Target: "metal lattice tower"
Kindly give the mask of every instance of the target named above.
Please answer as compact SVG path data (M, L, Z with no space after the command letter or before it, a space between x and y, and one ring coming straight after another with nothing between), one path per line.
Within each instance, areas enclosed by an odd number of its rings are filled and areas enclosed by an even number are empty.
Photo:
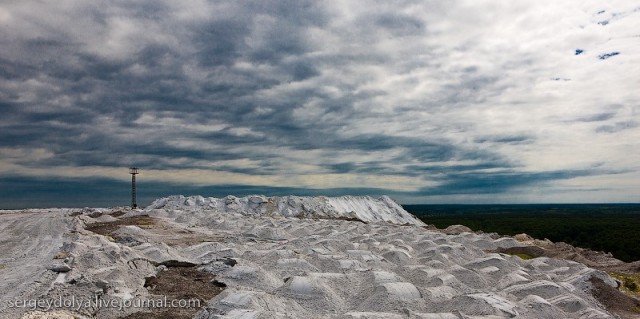
M133 209L137 208L136 197L136 174L139 174L138 169L139 171L139 169L135 167L131 167L130 169L129 167L129 172L132 176L132 181L131 200L131 206Z

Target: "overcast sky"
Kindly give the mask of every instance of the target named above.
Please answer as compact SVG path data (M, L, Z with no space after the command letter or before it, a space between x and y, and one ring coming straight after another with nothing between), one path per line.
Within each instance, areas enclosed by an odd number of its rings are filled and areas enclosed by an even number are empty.
M388 194L402 203L638 202L640 198L640 7L635 1L424 1L270 1L147 0L143 1L21 1L2 1L0 15L0 207L120 205L129 204L128 166L140 166L139 191L143 206L156 197L172 194L215 196L252 194L283 195Z

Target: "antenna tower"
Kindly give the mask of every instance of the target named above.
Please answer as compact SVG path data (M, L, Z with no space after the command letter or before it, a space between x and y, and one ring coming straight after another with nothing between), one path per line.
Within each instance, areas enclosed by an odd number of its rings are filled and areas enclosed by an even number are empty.
M129 172L132 176L132 180L131 199L131 206L133 209L137 208L136 197L136 175L139 174L139 169L136 167L131 167L130 169L129 167Z

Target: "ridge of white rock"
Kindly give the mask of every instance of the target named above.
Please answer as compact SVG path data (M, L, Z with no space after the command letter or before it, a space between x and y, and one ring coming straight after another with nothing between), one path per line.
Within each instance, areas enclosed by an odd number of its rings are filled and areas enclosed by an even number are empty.
M314 197L298 196L269 197L261 195L254 195L243 197L228 196L223 198L219 198L196 196L173 195L168 197L157 199L144 210L162 209L198 212L203 215L213 212L217 212L256 216L275 216L326 219L349 219L358 220L368 223L386 223L424 226L423 222L405 210L401 206L388 196L382 196L378 198L367 196Z
M605 273L576 262L544 257L525 260L515 256L486 252L523 245L515 239L508 237L499 238L465 231L448 234L415 225L401 226L379 221L392 218L376 216L386 201L337 199L342 206L332 204L329 198L294 201L307 208L297 210L286 201L292 197L272 199L256 197L215 199L177 196L158 200L146 210L134 210L124 215L120 210L84 210L76 212L58 211L51 216L65 221L65 228L57 227L48 220L35 218L21 229L26 240L12 242L11 256L31 245L35 238L47 239L46 229L65 232L59 252L47 250L39 253L35 269L13 267L12 272L31 276L42 285L20 296L37 296L49 300L65 299L90 300L98 294L101 299L123 303L155 298L145 285L145 279L158 275L169 267L192 266L215 275L217 281L227 285L223 292L207 301L193 319L248 318L308 318L331 319L354 318L511 318L528 319L551 318L616 318L591 295L589 278L596 277L615 288L616 282ZM108 307L72 308L62 307L57 310L79 317L113 319L146 309L131 307L118 308ZM87 225L105 220L123 219L144 213L155 220L152 224L124 226L106 236L92 232ZM9 318L41 318L39 312L23 308L0 308L0 313ZM45 269L50 262L69 266L68 272L56 272ZM20 214L4 215L0 219L7 224L22 220ZM345 214L360 207L374 207L370 214ZM10 282L0 280L0 291L9 291L13 288ZM375 221L366 223L348 220L350 216ZM15 295L0 293L0 302ZM293 209L276 209L282 202ZM298 215L318 218L283 218ZM16 237L8 232L4 238Z

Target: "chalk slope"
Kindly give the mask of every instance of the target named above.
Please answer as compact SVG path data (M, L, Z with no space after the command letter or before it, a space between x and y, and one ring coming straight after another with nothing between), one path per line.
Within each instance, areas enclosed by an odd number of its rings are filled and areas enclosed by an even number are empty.
M268 197L260 195L241 197L228 196L224 198L219 198L196 196L185 197L179 194L154 201L146 210L161 209L198 211L203 213L214 212L222 212L256 216L257 215L326 219L354 219L369 223L375 223L384 222L394 224L425 225L419 219L407 212L398 204L387 196L376 198L365 196L317 197L286 196L282 197Z

